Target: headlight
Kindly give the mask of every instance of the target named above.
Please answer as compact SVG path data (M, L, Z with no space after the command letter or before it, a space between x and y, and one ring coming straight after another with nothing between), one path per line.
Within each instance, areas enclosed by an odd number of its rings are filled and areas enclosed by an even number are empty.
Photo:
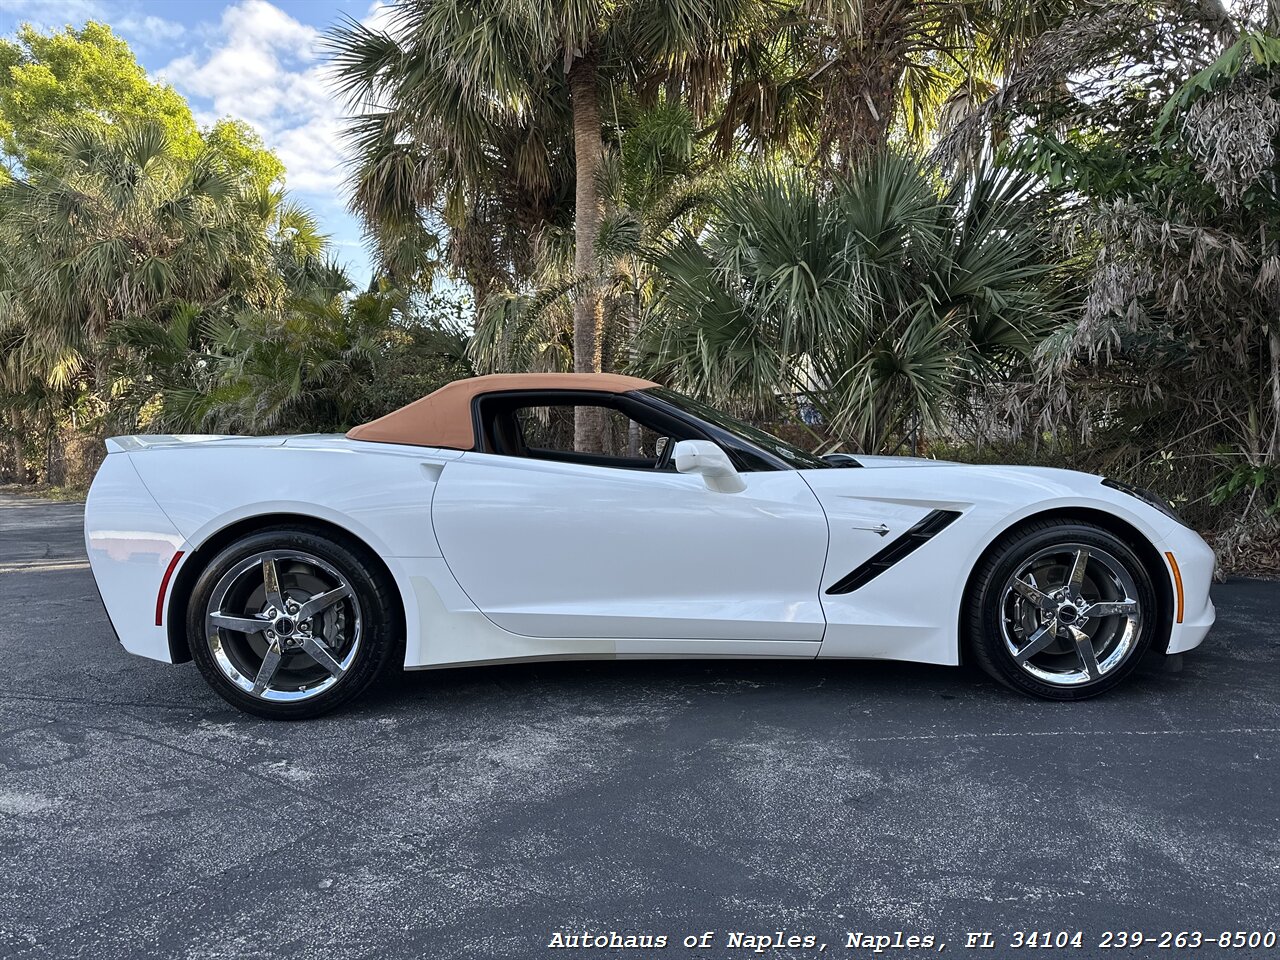
M1102 482L1107 486L1132 496L1146 503L1180 524L1186 525L1170 503L1152 491L1109 478L1104 478Z

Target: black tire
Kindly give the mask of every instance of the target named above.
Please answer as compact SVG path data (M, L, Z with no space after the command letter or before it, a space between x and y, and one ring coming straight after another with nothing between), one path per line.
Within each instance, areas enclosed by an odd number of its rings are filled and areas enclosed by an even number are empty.
M1032 696L1055 700L1079 700L1100 695L1123 681L1137 666L1151 645L1160 621L1157 596L1149 570L1129 544L1104 528L1085 522L1062 520L1032 521L1010 533L985 556L974 573L963 619L969 652L986 673L1008 687ZM1008 644L1027 640L1021 619L1008 617L1009 604L1030 604L1031 617L1039 617L1033 601L1008 594L1014 575L1029 562L1060 545L1065 553L1079 546L1098 552L1089 556L1117 562L1130 579L1141 616L1122 650L1120 638L1127 623L1117 616L1109 627L1116 656L1115 663L1095 679L1085 664L1084 654L1080 654L1080 671L1091 679L1075 682L1047 682L1022 665ZM1072 634L1068 633L1040 656L1054 658L1054 651L1070 646ZM1069 656L1069 649L1055 657L1060 662ZM1100 631L1107 622L1101 619L1094 629ZM1089 626L1084 618L1075 622L1079 627ZM1094 577L1101 582L1105 578L1095 571Z
M186 624L192 657L210 686L224 699L241 710L270 719L295 720L323 715L351 701L387 672L396 669L403 654L403 622L396 586L368 549L354 540L313 529L281 526L260 531L229 544L210 560L198 578L188 603ZM294 589L289 579L299 580L312 569L319 575L338 573L337 583L349 587L349 595L333 602L334 616L347 618L331 633L339 644L344 629L355 637L344 640L350 661L338 676L336 667L328 671L300 647L281 651L274 676L303 684L300 691L277 692L267 688L259 695L238 685L226 670L244 666L245 678L254 672L254 656L260 668L269 644L266 633L219 630L215 638L205 626L215 588L222 590L225 602L227 579L239 576L250 579L254 566L250 559L280 552L279 590L289 605L318 594ZM326 687L318 692L307 693L307 670L319 676L311 688ZM292 633L293 623L286 618L294 642L302 642L303 621L298 621L296 634ZM263 698L291 694L306 698L283 701ZM316 614L316 636L320 636L319 622L327 613ZM309 568L305 556L324 565ZM311 619L305 628L311 640ZM289 663L302 664L292 672Z

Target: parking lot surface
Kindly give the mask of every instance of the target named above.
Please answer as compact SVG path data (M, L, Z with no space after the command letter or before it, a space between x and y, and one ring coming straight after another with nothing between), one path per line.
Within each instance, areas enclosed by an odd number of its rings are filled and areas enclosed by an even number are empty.
M80 507L0 494L0 957L317 957L521 958L551 956L758 956L728 947L729 933L813 935L830 956L873 956L848 944L850 933L928 935L963 956L966 932L987 932L1004 945L1019 931L1083 931L1082 956L1094 956L1104 931L1280 931L1280 583L1238 580L1214 588L1220 622L1178 674L1150 665L1112 695L1075 705L1024 700L970 670L859 662L625 662L548 664L410 673L340 714L296 725L261 721L235 712L207 688L193 665L170 666L128 656L114 641L84 558ZM547 949L557 935L606 934L667 936L665 951ZM771 957L820 957L817 947L766 948ZM716 931L708 950L685 950L683 937ZM1125 955L1203 955L1145 947ZM891 947L879 956L923 956Z

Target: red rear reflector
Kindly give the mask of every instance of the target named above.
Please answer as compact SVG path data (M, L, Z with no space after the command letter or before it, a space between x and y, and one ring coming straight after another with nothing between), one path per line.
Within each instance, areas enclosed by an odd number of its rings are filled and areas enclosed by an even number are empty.
M155 623L158 627L163 624L164 603L170 581L175 569L184 553L183 551L176 551L163 575L156 602Z

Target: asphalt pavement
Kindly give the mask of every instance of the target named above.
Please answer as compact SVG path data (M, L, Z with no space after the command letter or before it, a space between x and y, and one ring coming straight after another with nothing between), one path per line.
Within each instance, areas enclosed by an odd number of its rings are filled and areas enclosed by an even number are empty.
M0 958L417 958L922 956L944 943L946 955L1009 956L1018 932L1083 934L1071 956L1115 955L1099 946L1107 932L1280 931L1280 583L1238 580L1213 588L1220 621L1178 674L1148 664L1122 689L1083 704L1023 700L971 670L860 662L625 662L552 664L409 673L342 713L307 723L269 723L236 712L208 690L192 663L174 667L129 656L117 645L96 595L83 550L80 507L0 494ZM1150 942L1124 956L1280 956L1276 949L1161 948ZM547 947L587 933L591 938L667 937L665 949ZM849 946L853 935L934 937L931 948ZM967 951L968 933L990 933L995 950ZM708 948L685 948L684 937L710 933Z

